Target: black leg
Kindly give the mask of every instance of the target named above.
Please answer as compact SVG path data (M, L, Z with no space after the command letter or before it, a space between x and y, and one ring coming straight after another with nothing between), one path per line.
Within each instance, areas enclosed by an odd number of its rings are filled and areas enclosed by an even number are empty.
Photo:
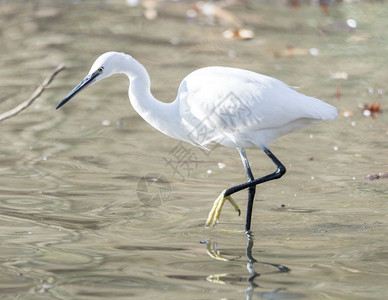
M233 194L241 190L248 188L248 195L247 212L245 228L246 232L250 230L252 212L254 197L256 189L256 185L272 180L277 179L283 176L286 172L286 168L275 156L268 148L264 147L263 146L263 150L267 155L273 161L277 168L276 171L268 175L255 179L254 178L249 165L245 152L242 148L238 148L247 176L248 182L230 188L225 191L224 195L225 197Z
M256 190L256 186L254 186L248 188L248 195L247 210L245 227L245 231L249 231L250 230L252 214L254 198Z
M250 230L250 228L252 213L254 198L256 190L256 185L255 185L248 188L248 196L247 207L246 222L245 229L246 231ZM241 157L247 177L247 182L252 182L254 179L247 157L243 148L237 148Z

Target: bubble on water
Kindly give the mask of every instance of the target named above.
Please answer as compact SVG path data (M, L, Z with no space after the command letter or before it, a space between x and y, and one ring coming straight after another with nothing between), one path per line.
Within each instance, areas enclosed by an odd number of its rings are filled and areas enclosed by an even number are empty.
M225 168L226 165L223 163L219 162L218 164L218 168L221 169Z
M346 110L343 114L344 117L350 117L352 115L351 112L347 111Z
M371 115L371 111L367 109L363 111L363 115L367 117L370 117Z
M357 26L357 22L353 19L349 19L346 21L348 26L351 28L356 28Z
M309 52L312 56L317 56L319 54L319 50L316 48L311 48L310 47Z
M139 4L139 0L126 0L126 4L129 6L133 7L138 5Z

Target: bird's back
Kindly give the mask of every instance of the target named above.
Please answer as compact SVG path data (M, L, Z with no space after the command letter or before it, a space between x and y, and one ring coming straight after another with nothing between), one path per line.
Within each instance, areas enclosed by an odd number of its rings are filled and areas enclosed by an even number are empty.
M212 142L217 142L230 147L238 146L242 147L257 146L262 146L282 135L319 120L327 120L336 118L337 114L336 108L320 100L299 93L284 83L276 79L250 71L235 68L217 67L207 67L195 71L187 76L181 83L177 98L181 120L187 129L188 142L204 146Z

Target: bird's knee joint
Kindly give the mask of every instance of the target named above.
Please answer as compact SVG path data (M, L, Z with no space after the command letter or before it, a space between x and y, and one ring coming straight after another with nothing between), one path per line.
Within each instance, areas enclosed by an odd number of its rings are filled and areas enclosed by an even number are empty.
M276 173L278 174L279 178L283 176L286 172L286 167L284 165L281 165L277 166L277 170Z

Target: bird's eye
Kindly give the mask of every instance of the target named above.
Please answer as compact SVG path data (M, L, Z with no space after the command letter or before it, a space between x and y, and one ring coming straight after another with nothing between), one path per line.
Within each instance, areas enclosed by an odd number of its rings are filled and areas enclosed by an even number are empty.
M104 68L105 67L100 67L98 70L98 72L103 72Z

